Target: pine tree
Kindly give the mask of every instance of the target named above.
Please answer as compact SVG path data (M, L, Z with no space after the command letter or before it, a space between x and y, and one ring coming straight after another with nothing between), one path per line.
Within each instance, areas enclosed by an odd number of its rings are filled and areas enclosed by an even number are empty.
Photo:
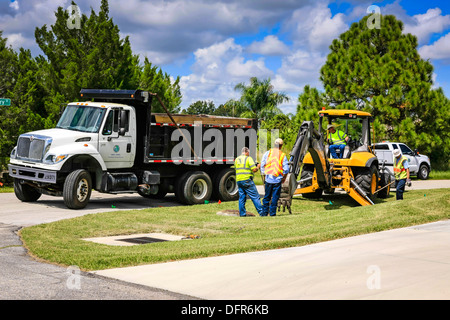
M216 110L216 108L213 102L211 101L203 101L199 100L191 104L187 109L183 110L182 114L183 113L185 114L198 115L203 114L210 115L214 115Z
M139 81L139 89L146 90L157 94L169 112L176 113L180 111L180 107L179 106L182 100L181 89L179 83L181 78L177 77L173 82L171 77L161 69L154 65L146 58L145 58ZM156 97L152 102L152 112L164 113L165 112L164 108L160 104Z
M79 28L68 28L69 12L60 7L55 11L56 21L49 30L46 25L35 30L36 41L46 57L41 57L42 61L46 61L45 68L47 75L46 85L51 97L57 93L62 95L68 101L75 101L79 99L80 88L125 89L137 88L139 75L138 56L132 54L130 42L128 37L121 39L118 27L109 16L108 2L103 0L98 16L92 8L89 18L83 14L80 18ZM73 1L71 5L76 5Z
M327 60L321 71L320 77L325 89L325 101L330 105L342 108L355 108L371 112L375 119L375 135L378 140L385 139L403 142L424 152L430 153L435 164L448 166L449 154L449 125L448 100L441 91L432 88L433 65L421 58L417 50L418 42L415 36L403 33L403 23L391 15L381 16L381 28L369 28L367 24L368 16L351 25L350 29L342 34L332 42Z

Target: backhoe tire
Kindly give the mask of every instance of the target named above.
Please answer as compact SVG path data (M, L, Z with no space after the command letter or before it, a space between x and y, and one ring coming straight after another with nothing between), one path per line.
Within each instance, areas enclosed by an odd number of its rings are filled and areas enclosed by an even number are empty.
M388 197L390 193L390 189L391 187L390 185L391 181L391 177L389 172L385 172L380 174L380 189L383 188L384 188L377 193L378 198L380 198L384 199Z
M92 187L92 182L90 174L87 170L82 169L78 169L70 173L66 178L64 183L63 192L63 196L64 202L68 208L73 209L81 209L85 207L88 203L91 195Z
M34 202L38 200L41 196L41 193L30 185L20 183L20 180L16 179L14 179L14 192L16 196L20 201L25 202Z
M359 168L356 170L357 174L355 176L355 181L359 186L373 202L377 195L376 191L378 186L378 182L379 172L376 166L372 166L369 168Z
M301 180L306 179L313 176L314 171L314 167L312 166L306 166L306 165L302 168L301 173ZM322 195L323 190L319 188L314 191L315 192L309 193L302 193L302 196L309 199L317 199L321 197ZM300 188L307 187L312 185L312 180L308 180L310 181L305 182L300 185Z

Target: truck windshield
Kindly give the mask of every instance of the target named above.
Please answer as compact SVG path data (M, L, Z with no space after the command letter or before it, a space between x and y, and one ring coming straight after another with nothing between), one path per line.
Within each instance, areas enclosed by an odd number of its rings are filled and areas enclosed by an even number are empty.
M68 105L61 117L56 127L59 128L79 131L84 132L92 132L90 133L98 132L102 122L106 109L97 107L86 106L76 105Z

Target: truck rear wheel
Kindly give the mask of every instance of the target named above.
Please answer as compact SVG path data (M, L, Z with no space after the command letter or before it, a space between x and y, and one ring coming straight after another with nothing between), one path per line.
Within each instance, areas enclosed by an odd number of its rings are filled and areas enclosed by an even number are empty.
M191 171L193 172L188 172L181 176L177 183L175 193L180 202L190 205L195 204L201 204L210 199L212 192L212 183L211 179L208 174L202 171Z
M30 186L26 184L22 184L18 179L14 179L14 192L17 198L23 202L33 202L37 201L40 197L41 193L31 186Z
M236 178L235 170L231 168L221 170L214 178L213 185L213 197L218 200L225 201L231 201L238 200L239 196L237 183Z
M89 172L83 169L79 169L70 173L66 178L63 189L63 194L64 202L68 208L73 209L81 209L85 207L88 203L91 195L92 185L92 181Z

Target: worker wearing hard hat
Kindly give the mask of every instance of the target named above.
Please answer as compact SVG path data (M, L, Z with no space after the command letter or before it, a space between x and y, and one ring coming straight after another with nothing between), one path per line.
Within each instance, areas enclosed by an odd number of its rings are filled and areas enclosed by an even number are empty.
M333 124L329 124L327 127L328 133L327 137L329 146L329 148L332 158L336 159L341 158L343 158L344 150L346 145L349 138L346 133L336 128L337 127ZM339 149L340 151L339 156L337 155L336 150Z
M262 215L267 216L270 212L270 216L275 216L276 214L277 207L281 192L281 186L289 170L289 164L286 155L281 150L284 141L280 138L277 138L274 142L274 147L264 154L261 163L261 172L265 177L265 194L263 200L263 211Z
M247 213L245 205L247 195L251 199L259 215L263 214L262 213L262 207L259 193L253 180L253 173L259 170L260 164L256 165L253 159L249 154L249 148L243 147L241 151L241 155L236 158L234 166L236 173L236 179L238 187L239 195L239 214L243 217L251 215Z
M408 160L405 156L404 157L399 149L395 149L393 152L394 157L393 162L394 173L395 177L396 199L399 200L403 200L403 195L406 185L411 186L410 174Z

